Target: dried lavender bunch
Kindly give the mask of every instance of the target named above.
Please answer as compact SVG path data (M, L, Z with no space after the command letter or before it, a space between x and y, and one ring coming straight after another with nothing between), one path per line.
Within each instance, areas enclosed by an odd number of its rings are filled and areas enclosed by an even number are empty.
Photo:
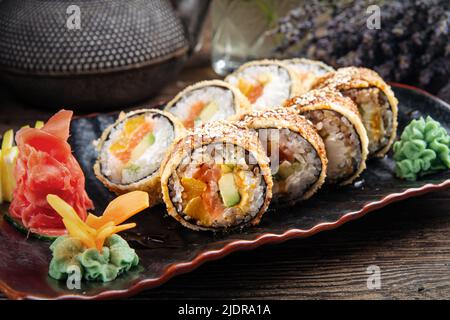
M282 35L284 40L277 49L281 53L291 52L295 55L318 59L336 67L353 65L373 68L388 80L408 83L420 86L440 95L450 102L450 31L450 2L446 0L359 1L316 1L308 2L292 11L280 21L276 32ZM367 14L365 9L372 4L378 4L381 8L381 30L371 30L366 27Z
M284 17L279 19L277 28L272 33L276 34L277 33L283 35L283 41L277 49L277 51L282 52L287 50L310 35L310 30L313 30L316 26L316 20L315 18L322 14L326 9L327 5L330 5L329 0L325 6L322 1L314 0L310 0L304 5L292 10Z

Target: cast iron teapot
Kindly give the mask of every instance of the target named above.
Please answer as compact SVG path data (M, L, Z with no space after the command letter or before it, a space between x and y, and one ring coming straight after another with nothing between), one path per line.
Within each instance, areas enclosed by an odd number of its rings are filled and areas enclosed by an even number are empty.
M80 110L98 111L100 109L129 106L146 100L159 90L169 81L173 80L194 48L209 4L209 0L6 0L0 0L0 80L20 97L35 105L53 108L68 107Z

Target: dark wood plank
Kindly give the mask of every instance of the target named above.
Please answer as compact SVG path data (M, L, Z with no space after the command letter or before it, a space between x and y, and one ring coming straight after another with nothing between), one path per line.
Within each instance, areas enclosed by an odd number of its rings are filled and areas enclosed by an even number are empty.
M220 261L209 263L193 273L175 278L160 288L148 291L134 298L137 299L216 298L239 299L448 299L450 295L450 240L448 236L450 229L449 203L450 191L449 190L391 205L384 209L369 214L361 220L351 222L339 229L314 236L313 238L292 240L283 244L266 246L250 252L237 253ZM369 265L378 265L381 270L381 290L367 290L368 275L366 271Z

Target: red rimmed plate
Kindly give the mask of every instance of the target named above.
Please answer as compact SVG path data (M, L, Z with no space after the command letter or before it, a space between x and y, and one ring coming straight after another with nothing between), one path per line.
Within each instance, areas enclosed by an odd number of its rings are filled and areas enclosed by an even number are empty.
M82 289L73 291L67 289L65 282L59 282L49 278L47 272L50 259L49 243L34 239L28 239L0 217L0 289L11 298L60 299L69 298L78 299L115 298L133 295L143 290L158 286L178 274L189 272L205 262L221 258L237 250L249 250L267 243L277 243L293 238L307 237L319 232L338 227L344 223L362 216L387 204L450 186L450 171L430 176L415 183L396 179L393 175L394 164L390 156L383 159L370 160L366 171L355 185L343 188L323 190L312 199L292 208L268 212L259 226L247 229L240 233L217 235L190 231L178 225L172 218L164 217L164 208L160 206L137 216L138 228L125 234L130 243L137 251L141 259L140 267L111 283L82 283ZM92 141L98 138L103 129L113 121L116 116L110 115L98 115L79 119L73 121L71 143L75 153L86 174L88 192L94 200L97 208L102 209L113 196L95 179L91 168L95 157ZM450 126L450 106L438 99L426 93L404 85L394 84L394 90L400 102L399 113L400 130L413 118L423 115L429 115L438 120L449 130Z

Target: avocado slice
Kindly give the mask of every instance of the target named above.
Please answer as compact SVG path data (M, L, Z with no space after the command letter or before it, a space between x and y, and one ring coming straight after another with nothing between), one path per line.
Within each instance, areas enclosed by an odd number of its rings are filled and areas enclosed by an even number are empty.
M219 180L219 189L222 199L223 202L226 207L231 207L239 203L241 199L238 189L234 180L234 176L233 173L225 173Z
M202 110L198 118L200 120L203 122L206 122L210 120L219 109L218 104L214 101L212 101Z
M131 162L132 162L141 157L150 146L154 144L155 140L153 133L149 132L136 147L133 151L131 157Z

